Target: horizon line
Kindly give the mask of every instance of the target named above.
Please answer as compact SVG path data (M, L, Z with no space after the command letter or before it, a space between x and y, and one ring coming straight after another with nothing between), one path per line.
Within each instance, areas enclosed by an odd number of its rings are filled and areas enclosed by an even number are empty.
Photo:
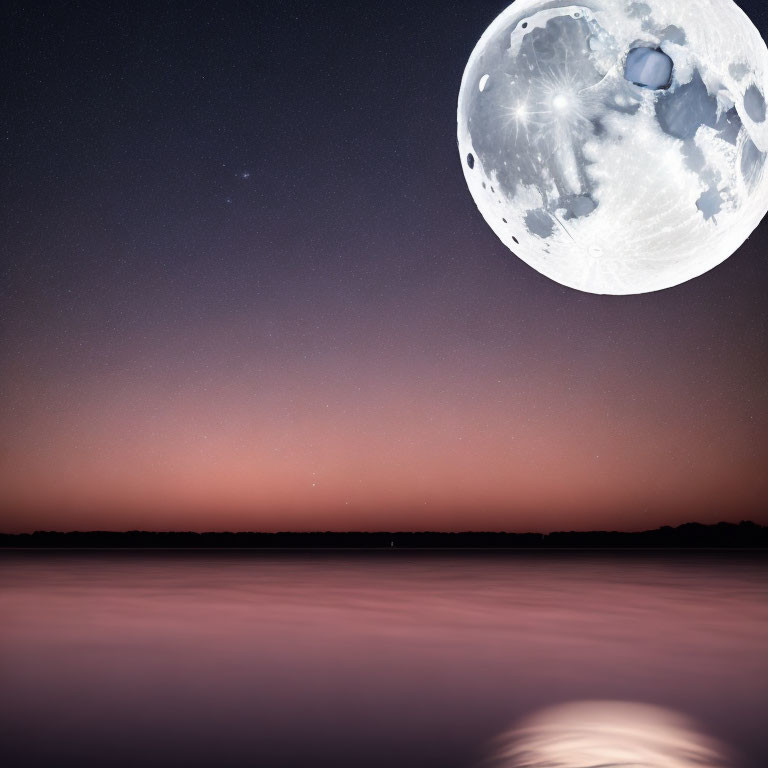
M696 521L691 521L677 525L664 525L654 528L629 530L613 529L559 529L546 532L481 529L448 530L442 529L394 530L379 529L373 530L336 530L332 529L296 530L250 530L136 529L115 530L111 529L73 529L67 530L45 529L36 529L32 531L0 532L0 536L29 536L43 534L52 535L83 535L96 534L119 535L144 534L157 535L316 535L415 535L428 534L451 535L471 535L480 534L534 536L549 536L555 534L578 534L605 533L631 535L693 527L709 528L749 526L759 528L768 528L768 526L749 520L744 520L737 522L722 521L715 523L703 523Z

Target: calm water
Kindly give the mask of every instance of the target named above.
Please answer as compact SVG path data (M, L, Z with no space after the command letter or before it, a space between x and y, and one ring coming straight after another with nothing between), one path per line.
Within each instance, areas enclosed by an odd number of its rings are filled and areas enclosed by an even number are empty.
M613 700L635 704L659 705L691 717L702 732L722 742L733 754L726 765L748 768L768 767L768 563L763 555L689 553L613 555L522 553L465 556L424 554L318 555L243 553L4 553L0 553L0 738L3 766L294 766L472 768L499 749L499 735L540 709L568 702Z

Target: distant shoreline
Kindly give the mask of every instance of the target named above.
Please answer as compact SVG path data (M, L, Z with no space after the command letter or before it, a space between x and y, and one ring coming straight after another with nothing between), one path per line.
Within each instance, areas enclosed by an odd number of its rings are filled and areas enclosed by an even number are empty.
M517 552L545 553L564 552L646 553L661 552L768 552L768 546L756 546L750 547L728 546L638 547L605 546L601 547L570 546L532 548L534 547L417 547L413 546L399 547L332 547L328 546L306 547L235 547L207 546L191 547L169 546L136 547L124 546L12 546L2 545L0 552L43 551L78 552L203 552L267 552L284 553L288 552L305 553L321 552L338 553L385 553L389 552L438 553L463 552L467 553L486 552L490 553Z
M768 527L749 522L708 525L693 523L640 532L613 532L609 531L532 533L476 532L308 532L302 533L286 532L270 533L248 532L155 532L145 531L111 532L100 531L78 532L39 531L29 534L0 534L0 549L123 550L179 550L338 551L505 551L516 550L539 551L574 550L720 550L724 549L759 550L768 549Z

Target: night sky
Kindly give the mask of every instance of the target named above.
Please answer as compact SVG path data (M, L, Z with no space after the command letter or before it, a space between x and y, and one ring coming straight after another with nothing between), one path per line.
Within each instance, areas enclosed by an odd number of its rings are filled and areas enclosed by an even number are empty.
M484 223L466 187L456 146L456 102L463 68L477 40L505 3L413 1L300 3L274 2L5 3L2 19L2 278L0 289L0 528L6 531L98 528L299 530L644 528L683 522L752 519L768 524L768 310L768 226L764 224L735 256L705 276L666 292L634 297L603 297L575 292L544 278L511 254ZM762 2L741 3L766 36L768 15Z

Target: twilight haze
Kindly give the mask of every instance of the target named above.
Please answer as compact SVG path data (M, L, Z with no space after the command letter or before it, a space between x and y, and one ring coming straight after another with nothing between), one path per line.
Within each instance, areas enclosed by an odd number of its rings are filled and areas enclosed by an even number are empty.
M456 100L466 58L504 2L475 2L302 3L102 4L52 2L31 8L14 0L5 6L2 221L2 281L0 285L0 529L10 532L39 529L462 530L638 529L693 520L768 520L768 313L768 227L764 223L741 250L719 268L681 287L655 294L614 298L582 294L552 283L514 257L486 226L465 188L455 140ZM766 8L758 1L742 4L765 37L768 31Z

